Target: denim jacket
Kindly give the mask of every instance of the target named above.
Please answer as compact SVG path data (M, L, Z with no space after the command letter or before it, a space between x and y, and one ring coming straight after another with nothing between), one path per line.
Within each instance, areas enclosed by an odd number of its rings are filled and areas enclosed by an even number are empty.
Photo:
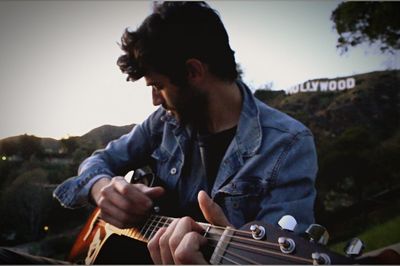
M309 224L314 222L315 179L317 171L317 157L312 134L304 125L285 114L268 106L255 98L245 84L237 82L242 94L243 104L236 133L223 158L213 186L209 189L211 196L222 208L230 222L237 227L254 220L263 221L275 225L280 218L287 214L291 215L298 221L297 232L304 231ZM182 169L185 162L185 151L190 142L191 129L181 125L161 107L142 123L134 127L131 132L109 143L105 149L97 151L80 165L77 176L69 178L56 188L53 195L59 200L64 207L75 208L87 204L90 188L98 179L105 176L110 178L117 175L123 175L130 170L138 168L153 162L154 171L163 182L167 190L175 190L179 187L180 193L187 195L197 195L197 187L190 184L203 177L196 175L197 171L191 171L192 177L183 176ZM178 186L180 179L189 179L185 186ZM191 166L199 168L201 164Z

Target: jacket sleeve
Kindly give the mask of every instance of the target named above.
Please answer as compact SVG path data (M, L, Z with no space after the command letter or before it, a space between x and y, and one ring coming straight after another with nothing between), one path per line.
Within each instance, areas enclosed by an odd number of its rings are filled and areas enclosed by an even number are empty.
M296 233L304 232L308 225L314 222L314 203L316 195L315 182L317 171L317 156L312 134L307 130L296 134L287 145L277 161L272 173L270 188L268 192L261 202L261 210L257 216L257 220L262 220L276 225L280 218L285 215L292 215L297 221L297 226L295 230Z
M156 111L147 119L141 124L135 126L130 133L122 136L118 139L110 142L105 149L97 150L89 157L82 162L78 170L78 175L68 179L58 186L53 193L53 196L59 200L62 206L69 208L75 208L87 205L89 201L89 193L92 186L98 179L104 177L111 178L118 175L124 175L130 170L140 167L148 163L154 144L155 127L159 126L160 111Z

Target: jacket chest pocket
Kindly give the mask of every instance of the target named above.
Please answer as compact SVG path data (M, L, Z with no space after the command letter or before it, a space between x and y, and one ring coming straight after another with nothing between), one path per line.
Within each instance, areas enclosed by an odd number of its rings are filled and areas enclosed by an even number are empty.
M154 170L158 178L162 180L167 187L167 189L173 189L178 181L181 171L182 166L179 160L178 160L171 155L161 147L153 152L151 156L154 160Z
M249 222L255 219L260 209L260 204L266 189L266 183L261 181L257 178L249 178L249 180L243 181L239 180L237 181L233 180L228 184L219 190L219 192L216 196L216 200L224 210L224 211L227 216L229 221L237 228L248 222Z

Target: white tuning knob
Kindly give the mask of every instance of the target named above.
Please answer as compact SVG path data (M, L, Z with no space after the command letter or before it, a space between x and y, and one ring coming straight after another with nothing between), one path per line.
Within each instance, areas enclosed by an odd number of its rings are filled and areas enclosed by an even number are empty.
M358 238L354 238L346 245L345 250L345 252L348 256L353 257L361 255L362 252L365 246L363 242L359 239Z
M293 216L289 215L285 215L278 221L278 225L282 228L281 229L290 231L294 231L295 227L297 226L297 222L295 218Z

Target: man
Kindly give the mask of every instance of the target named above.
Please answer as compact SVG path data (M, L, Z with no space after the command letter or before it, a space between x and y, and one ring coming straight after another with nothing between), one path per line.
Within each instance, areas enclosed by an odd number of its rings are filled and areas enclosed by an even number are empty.
M296 120L258 101L244 83L237 80L238 75L233 51L230 47L227 33L217 13L204 2L165 2L155 6L154 11L136 31L125 31L121 45L124 54L118 59L118 65L131 82L143 77L152 90L153 104L161 107L128 134L108 144L104 150L97 151L82 163L78 171L79 175L67 180L55 190L54 195L63 206L71 208L80 207L90 202L100 207L102 219L120 228L127 228L144 220L151 212L156 200L162 198L176 206L163 211L184 218L177 219L167 227L159 229L147 246L155 264L194 263L208 263L200 251L207 241L201 234L203 229L194 220L205 220L215 225L239 227L253 220L260 220L274 225L285 214L293 215L298 222L298 233L314 220L313 207L315 196L314 182L317 170L316 154L312 135L309 130ZM148 187L144 185L128 183L121 177L125 172L148 165L161 180L162 186Z

